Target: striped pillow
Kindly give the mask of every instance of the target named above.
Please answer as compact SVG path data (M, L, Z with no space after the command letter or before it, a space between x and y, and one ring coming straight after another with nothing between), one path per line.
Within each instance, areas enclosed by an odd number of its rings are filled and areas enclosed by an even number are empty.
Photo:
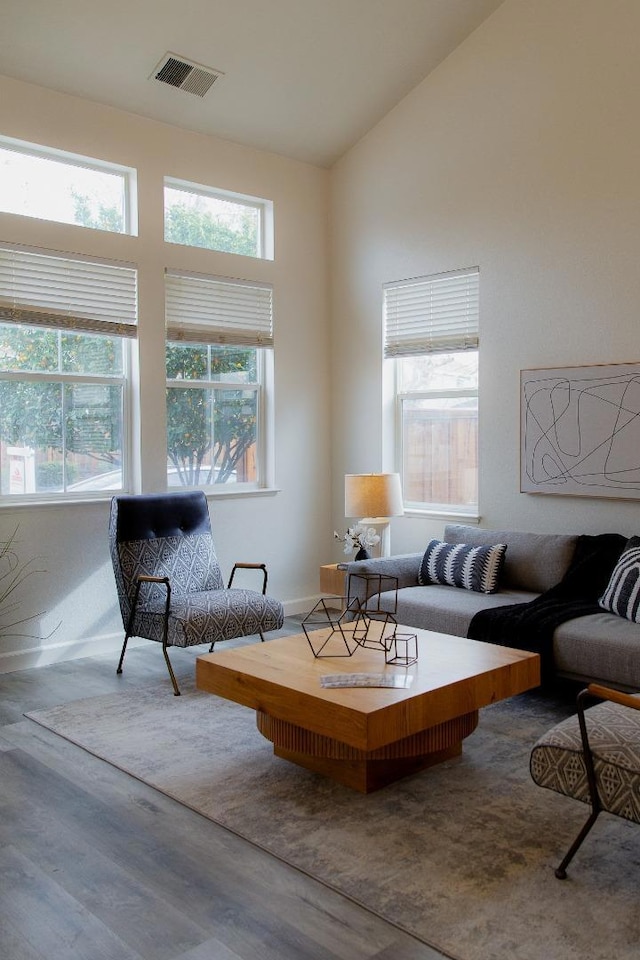
M640 623L640 537L632 537L628 541L611 575L608 586L599 601L600 607L610 612L634 622Z
M438 540L431 540L428 545L421 564L418 580L423 585L434 583L455 586L481 593L495 593L498 589L500 575L504 562L507 544L479 546L446 543Z

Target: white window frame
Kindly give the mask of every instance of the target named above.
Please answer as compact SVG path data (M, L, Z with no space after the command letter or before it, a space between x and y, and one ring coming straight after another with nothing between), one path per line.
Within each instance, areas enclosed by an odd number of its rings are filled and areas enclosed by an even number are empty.
M28 383L75 384L119 386L122 391L122 460L120 485L97 491L93 490L29 492L21 494L0 494L0 506L10 506L33 502L51 502L108 499L116 493L127 493L131 488L132 467L131 458L132 368L131 345L137 334L137 268L133 264L10 244L0 244L0 322L59 332L99 335L121 339L123 351L123 365L121 374L102 374L56 371L0 371L0 380ZM103 273L116 277L113 268L127 278L125 288L120 288L120 280L115 280L116 287L102 288L99 278ZM53 294L39 293L42 284L43 271L51 270ZM74 300L76 284L84 279L86 283L78 301ZM116 308L114 304L116 297L122 305ZM68 285L65 268L69 269ZM122 315L122 322L115 319Z
M166 380L167 388L221 390L238 390L256 393L256 481L243 483L199 485L208 495L231 496L264 491L273 486L273 429L269 412L273 407L273 295L272 284L166 269L165 274L165 302L167 329L166 342L174 345L250 347L256 349L256 382L217 380ZM242 302L241 308L228 315L219 312L227 296L233 296L236 289ZM209 311L207 305L207 290L215 291L214 307ZM245 310L243 294L248 295L249 303ZM252 290L257 297L253 302Z
M123 231L103 231L123 235L138 236L137 187L137 171L133 168L60 150L56 148L31 143L0 135L0 147L12 152L58 163L71 167L75 167L100 173L107 173L121 177L123 182L124 206ZM98 229L66 220L57 220L35 214L22 214L1 210L12 215L27 216L33 219L40 219L50 222L63 223L87 229Z
M448 354L471 350L479 357L478 318L478 289L479 269L476 267L389 283L383 286L384 340L385 361L393 366L393 374L391 380L394 398L395 469L400 473L406 512L422 514L447 519L478 520L479 504L447 504L411 501L404 493L405 427L404 405L407 401L475 398L478 402L478 387L407 390L400 385L399 364L402 358L437 353ZM431 288L440 283L448 288L464 290L463 299L457 309L446 306L441 311L437 304L432 308L430 302ZM390 321L389 290L392 297L399 299L399 308ZM421 297L420 307L415 310L411 302L414 293L427 295Z
M202 197L208 199L216 199L257 210L259 214L258 250L255 256L258 259L274 260L273 221L273 202L265 199L229 191L210 186L165 176L164 181L164 188L181 192L192 197ZM212 249L216 252L227 253L229 252L215 248L202 248ZM165 242L173 243L176 241L166 240L166 226L164 232ZM166 204L163 199L163 207L166 217ZM241 254L231 253L227 255L238 256Z

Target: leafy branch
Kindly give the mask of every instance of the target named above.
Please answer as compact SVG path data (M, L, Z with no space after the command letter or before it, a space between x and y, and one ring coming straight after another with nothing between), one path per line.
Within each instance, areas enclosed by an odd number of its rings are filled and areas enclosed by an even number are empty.
M20 560L16 547L18 530L18 526L6 539L0 541L0 636L5 637L12 636L35 637L35 635L18 631L14 629L42 615L42 612L23 617L16 617L21 602L16 593L31 577L47 572L39 567L37 557L24 561ZM59 624L45 637L36 637L40 639L47 639L58 628Z

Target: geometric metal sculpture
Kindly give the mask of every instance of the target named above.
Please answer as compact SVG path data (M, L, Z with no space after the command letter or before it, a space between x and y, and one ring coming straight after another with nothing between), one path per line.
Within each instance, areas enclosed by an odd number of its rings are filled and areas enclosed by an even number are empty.
M384 574L366 573L361 574L351 573L348 578L347 597L341 599L341 609L337 610L322 598L302 622L304 633L315 657L351 657L358 646L384 652L386 665L409 666L418 660L417 633L398 633L398 624L395 615L397 608L398 578ZM395 592L393 613L380 607L380 594ZM365 585L355 585L356 596L352 596L352 580L363 580Z
M398 633L396 630L389 638L388 645L385 649L385 663L389 665L395 665L407 667L416 662L418 658L417 637L416 633Z
M367 624L362 614L360 602L357 598L343 598L342 609L338 610L332 606L328 606L325 599L320 599L302 621L302 627L314 657L351 657L366 634Z

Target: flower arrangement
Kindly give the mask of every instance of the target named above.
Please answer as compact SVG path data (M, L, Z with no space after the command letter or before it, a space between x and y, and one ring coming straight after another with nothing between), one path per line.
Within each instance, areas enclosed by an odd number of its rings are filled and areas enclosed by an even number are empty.
M348 528L345 537L341 536L334 530L334 538L344 543L344 550L345 554L350 553L355 549L362 551L368 556L368 548L377 544L380 540L373 527L368 527L362 523L358 523Z

